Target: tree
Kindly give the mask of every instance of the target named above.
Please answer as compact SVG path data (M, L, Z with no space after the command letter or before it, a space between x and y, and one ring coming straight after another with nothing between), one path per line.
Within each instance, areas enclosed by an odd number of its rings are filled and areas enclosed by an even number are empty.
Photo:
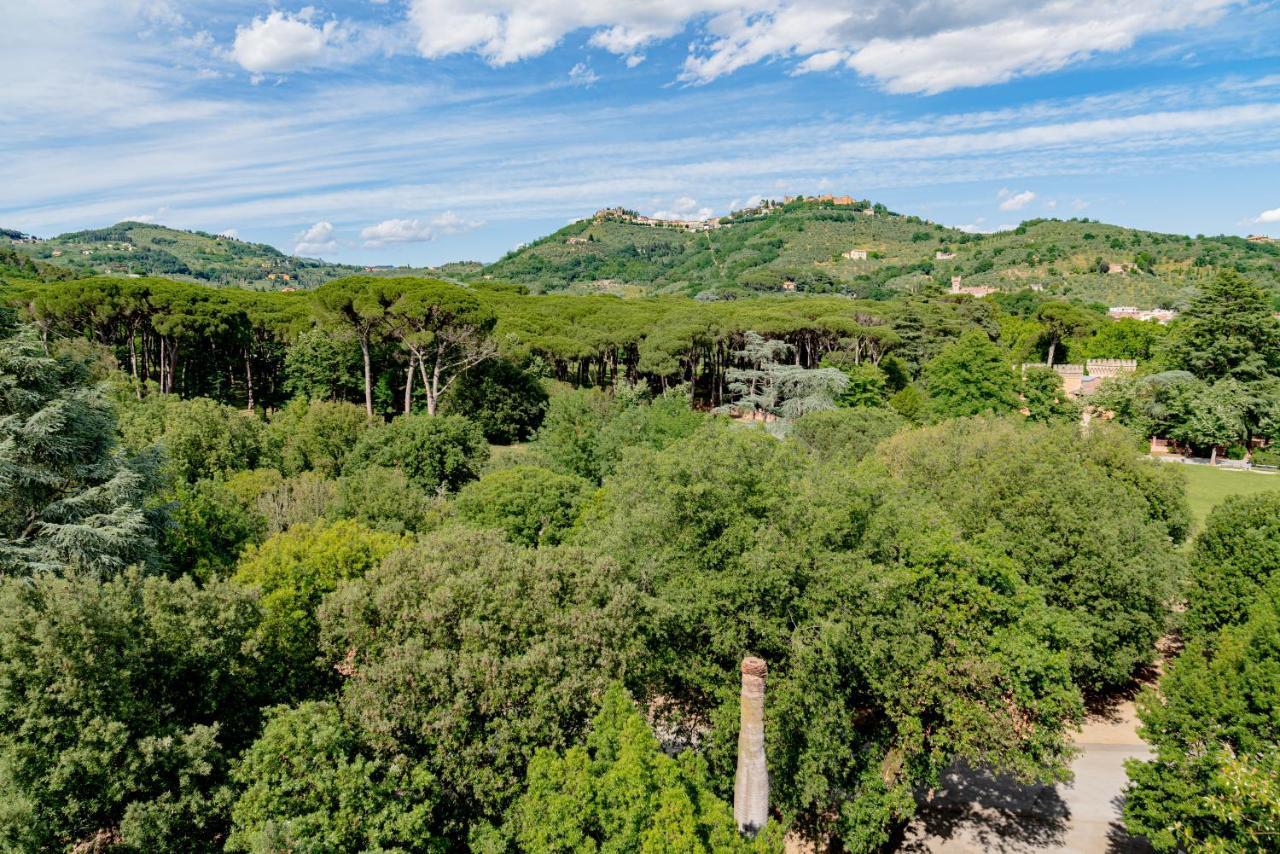
M350 474L370 466L399 467L418 488L429 491L442 490L454 491L477 476L480 468L489 457L489 448L479 427L461 416L404 415L387 424L377 426L363 433L352 449L343 467L344 474Z
M432 814L436 784L423 766L372 758L353 728L332 703L308 701L294 708L280 706L269 711L263 733L246 752L234 774L242 791L232 810L234 828L227 840L226 850L247 852L302 851L330 852L401 851L443 852L449 849L434 832Z
M335 477L341 470L346 458L361 436L373 423L361 408L350 403L295 399L273 415L266 434L266 442L272 455L278 459L280 470L288 476L312 469L327 477Z
M111 406L91 383L85 365L68 357L48 357L31 329L24 329L0 341L0 570L20 573L73 565L111 573L134 561L145 561L152 555L156 528L143 509L146 495L155 483L156 460L146 454L128 458L115 448L115 418Z
M848 386L834 399L838 407L876 407L884 404L887 398L885 373L877 365L863 362L844 351L836 351L823 357L821 366L825 368L835 368L842 371L848 379Z
M381 565L328 597L320 611L323 653L347 675L339 706L376 759L422 765L439 783L438 832L461 844L473 826L497 820L522 787L526 764L539 747L562 748L579 737L603 689L639 664L637 624L640 607L636 592L610 561L579 550L552 549L526 550L510 545L493 532L454 530L425 537L416 547L390 555Z
M620 409L620 403L597 389L569 391L552 397L546 418L537 435L535 447L553 468L563 473L576 475L598 483L603 475L599 449L601 431Z
M794 421L789 437L820 459L830 459L837 456L844 456L853 460L860 460L869 454L877 444L906 426L906 421L891 409L859 407L851 409L840 409L809 413Z
M315 614L324 595L336 589L341 582L362 576L393 551L406 545L399 536L371 530L354 521L343 520L330 524L300 524L246 549L233 578L236 583L259 591L263 618L255 633L258 643L278 668L267 676L273 696L293 700L317 697L336 678L330 668L318 662L318 626Z
M0 769L0 846L8 850L96 850L113 842L132 850L219 851L233 792L227 781L228 764L256 729L259 667L245 643L258 620L252 596L223 581L200 587L189 577L171 581L129 570L110 580L46 575L0 582Z
M285 375L284 388L290 394L310 400L341 400L360 388L361 352L352 342L335 339L331 332L321 327L302 332L286 351L284 365Z
M1195 542L1190 565L1190 580L1184 624L1188 635L1198 637L1241 622L1247 617L1250 607L1274 579L1280 579L1280 491L1250 496L1232 496L1214 508Z
M467 290L441 281L428 279L388 279L385 286L401 288L386 314L387 326L409 352L410 360L405 400L410 400L413 366L417 365L427 399L428 415L436 415L439 401L453 383L470 368L493 356L496 350L490 336L497 319L490 308Z
M732 368L726 371L727 386L734 397L733 407L748 413L759 413L792 418L811 412L835 407L834 400L849 386L849 380L843 371L835 368L806 369L798 364L785 364L779 361L793 352L792 346L784 341L769 340L749 330L743 337L743 348L734 352L734 358L751 366L747 368Z
M1209 385L1203 383L1185 384L1175 390L1190 393L1175 396L1170 402L1169 411L1171 423L1168 432L1169 437L1198 449L1210 449L1210 456L1216 460L1217 446L1242 444L1248 441L1249 428L1248 415L1254 402L1246 386L1238 381L1228 378Z
M313 304L323 325L342 334L349 335L358 343L362 357L365 405L367 417L373 418L373 387L372 348L379 339L393 298L386 290L386 280L368 276L350 276L325 283L313 293Z
M477 422L490 442L503 445L529 439L542 423L548 404L548 395L535 375L506 360L490 359L464 373L440 400L441 414L458 414Z
M460 516L471 523L500 530L514 543L527 546L554 545L560 542L576 520L579 507L587 495L590 484L582 478L560 474L537 466L517 465L490 473L463 488L458 494L457 505Z
M1280 325L1274 317L1266 294L1247 279L1232 270L1222 270L1191 303L1170 335L1167 344L1167 357L1172 366L1189 371L1199 378L1210 381L1229 377L1243 381L1255 380L1280 372Z
M191 485L181 482L176 485L169 501L168 520L161 542L161 551L173 576L188 574L203 582L229 575L246 544L259 542L266 535L267 519L222 480L201 480Z
M1127 765L1130 781L1123 810L1128 829L1147 836L1157 850L1255 851L1270 848L1277 825L1274 773L1280 760L1280 586L1273 582L1252 605L1246 622L1191 641L1161 679L1158 690L1146 689L1138 700L1141 736L1156 750L1152 761L1131 760Z
M1096 328L1100 319L1092 312L1082 307L1064 302L1052 301L1043 303L1036 312L1037 319L1044 325L1048 341L1046 364L1052 368L1057 348L1064 338L1088 334Z
M446 505L441 499L430 496L411 482L401 469L378 466L369 466L343 476L337 481L336 495L326 509L326 516L353 519L370 528L391 533L425 532L446 515Z
M1049 605L1077 622L1080 629L1065 640L1071 651L1073 677L1080 686L1094 690L1126 683L1135 669L1152 661L1155 643L1169 625L1171 605L1184 571L1181 556L1172 547L1188 533L1189 517L1182 473L1175 468L1139 458L1140 448L1127 431L1097 422L1084 434L1074 424L1046 425L983 417L900 433L878 446L877 456L894 479L937 502L957 524L966 539L979 541L1015 562L1024 580L1043 589Z
M939 418L961 417L989 412L1001 413L1016 410L1017 404L1015 375L1003 352L982 332L972 330L947 346L923 367L923 383L930 400L930 410Z
M163 451L167 470L173 477L192 483L203 478L213 478L256 467L263 452L266 435L265 426L256 415L206 398L181 399L171 395L162 395L124 404L120 414L120 430L126 447L140 451L154 445Z
M960 533L939 508L911 498L908 490L835 456L812 461L800 448L759 432L716 422L658 452L638 452L604 485L574 530L574 541L613 555L649 598L643 631L649 656L639 676L649 708L673 739L695 737L719 785L731 778L738 717L738 664L745 653L767 659L771 678L766 728L777 802L811 840L830 834L853 850L866 850L912 812L914 789L959 755L981 756L982 762L1046 780L1062 775L1068 750L1062 726L1080 713L1062 638L1073 636L1072 622L1046 608L1039 590L1019 578L1009 558L960 542Z
M1024 409L1031 420L1048 422L1066 420L1075 420L1079 415L1079 408L1064 394L1062 377L1048 367L1028 366L1023 370L1019 387L1019 393Z
M562 753L543 748L531 760L523 792L509 811L506 829L521 852L593 851L682 852L724 852L781 851L779 825L775 824L751 842L739 836L730 805L718 798L709 781L705 763L690 749L673 758L666 754L624 688L616 684L607 690L584 741Z

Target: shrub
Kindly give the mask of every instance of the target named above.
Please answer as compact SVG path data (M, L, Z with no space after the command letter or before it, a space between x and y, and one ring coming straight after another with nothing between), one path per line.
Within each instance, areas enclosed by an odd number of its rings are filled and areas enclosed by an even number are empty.
M859 407L809 413L796 420L791 427L790 438L820 459L830 459L838 455L851 460L861 460L881 442L906 425L906 421L893 410L878 408Z
M448 507L442 499L434 498L412 483L400 469L371 466L341 477L336 484L336 495L326 511L326 516L353 519L373 529L393 533L428 531L448 515Z
M290 476L313 469L326 477L334 477L341 471L344 461L360 437L372 425L363 408L349 403L295 399L273 416L268 431L268 440L282 473Z
M511 542L528 546L558 544L577 518L578 509L590 486L589 482L573 475L563 475L541 467L522 465L494 471L463 488L456 499L461 517L479 526L494 528L503 532Z
M479 426L460 416L411 415L399 416L387 424L378 426L364 433L351 451L344 469L344 474L352 474L370 466L399 467L416 487L429 491L444 490L453 491L476 477L489 456L489 449Z
M268 657L279 666L267 676L274 689L273 696L294 699L313 697L333 680L331 669L316 663L318 630L315 613L323 596L335 589L343 581L359 577L404 543L397 536L368 529L354 521L344 520L331 524L299 524L245 551L233 579L236 583L259 590L263 619L255 634Z

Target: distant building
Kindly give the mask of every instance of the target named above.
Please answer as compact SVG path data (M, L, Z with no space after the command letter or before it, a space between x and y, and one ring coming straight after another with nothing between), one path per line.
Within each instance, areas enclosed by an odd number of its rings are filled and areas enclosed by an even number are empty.
M994 287L980 286L967 287L962 285L962 277L957 275L951 278L950 294L964 294L979 298L985 297L993 293L997 293L999 289Z
M60 249L55 249L51 252L52 257L60 257L64 252Z
M1143 321L1155 321L1161 324L1166 324L1178 316L1178 311L1167 309L1142 309L1132 306L1117 306L1108 308L1108 315L1114 319L1133 319Z
M1246 239L1251 242L1260 243L1267 243L1276 242L1275 239L1265 235L1249 235Z
M958 256L953 252L947 252L939 250L935 252L935 260L953 260Z
M289 286L291 287L285 287L280 289L280 293L290 293L297 292L298 289L295 287Z
M1133 269L1133 265L1122 262L1108 262L1107 267L1107 274L1125 274Z
M583 245L589 242L588 238L577 236L572 236L565 241L569 245Z
M89 256L93 254L93 250L89 249L85 249L80 251L83 256Z
M793 292L796 291L796 281L787 279L782 284L782 289L785 291L789 291Z
M849 260L868 260L868 251L864 249L851 249L843 253L842 252L842 257Z

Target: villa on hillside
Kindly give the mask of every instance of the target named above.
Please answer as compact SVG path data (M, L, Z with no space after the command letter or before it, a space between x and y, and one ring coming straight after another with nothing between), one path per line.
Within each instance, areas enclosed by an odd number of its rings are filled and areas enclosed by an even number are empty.
M951 278L950 291L951 294L964 294L972 296L976 298L981 298L999 292L998 288L986 286L962 286L962 277L957 275Z
M1108 308L1108 316L1114 319L1134 319L1142 321L1155 321L1163 325L1177 317L1178 312L1170 309L1142 309L1132 306L1117 306Z
M864 249L851 249L843 253L842 252L842 257L848 260L868 260L868 251Z
M957 254L953 252L945 252L940 250L935 252L935 260L952 260L956 258Z

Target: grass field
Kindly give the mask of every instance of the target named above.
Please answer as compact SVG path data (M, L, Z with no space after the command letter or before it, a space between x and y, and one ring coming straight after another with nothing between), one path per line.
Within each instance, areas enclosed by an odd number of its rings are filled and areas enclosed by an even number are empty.
M1215 468L1205 465L1183 465L1188 483L1188 497L1197 530L1201 527L1212 508L1232 495L1249 495L1280 489L1280 474L1268 474Z

